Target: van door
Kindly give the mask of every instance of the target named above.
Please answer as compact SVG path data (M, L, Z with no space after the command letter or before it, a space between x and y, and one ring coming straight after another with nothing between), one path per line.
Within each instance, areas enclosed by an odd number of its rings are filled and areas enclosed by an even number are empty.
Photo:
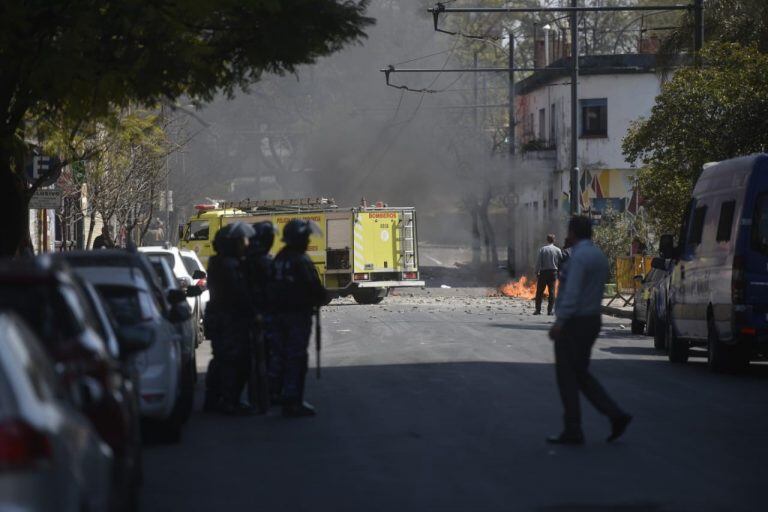
M706 248L711 229L706 229L712 223L707 220L711 217L709 201L698 199L692 211L690 227L687 239L685 255L681 261L683 306L680 320L681 336L688 338L701 338L705 336L706 320L706 311L708 303L709 262Z

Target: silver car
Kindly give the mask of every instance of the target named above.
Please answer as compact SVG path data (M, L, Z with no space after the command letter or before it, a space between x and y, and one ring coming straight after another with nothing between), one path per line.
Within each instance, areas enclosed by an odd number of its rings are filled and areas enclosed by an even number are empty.
M70 401L70 391L77 391L81 383L74 384L71 390L65 391L60 384L50 361L34 336L13 313L0 313L0 443L0 510L52 512L107 511L111 489L112 451ZM85 400L86 393L78 393L79 400ZM83 391L90 387L83 382Z

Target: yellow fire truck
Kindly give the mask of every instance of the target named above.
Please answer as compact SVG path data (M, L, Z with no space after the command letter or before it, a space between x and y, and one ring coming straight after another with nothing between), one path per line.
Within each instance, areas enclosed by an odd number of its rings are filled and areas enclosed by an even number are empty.
M410 207L390 207L383 205L341 208L328 198L286 200L226 202L221 204L197 205L198 213L192 216L181 234L180 248L193 249L205 265L213 252L212 241L220 227L236 221L251 223L270 220L277 229L276 242L272 250L273 255L282 248L282 229L291 219L298 218L314 221L322 230L322 234L311 238L308 253L315 265L327 289L335 296L353 296L358 303L380 303L393 287L424 287L419 277L416 220L415 209Z

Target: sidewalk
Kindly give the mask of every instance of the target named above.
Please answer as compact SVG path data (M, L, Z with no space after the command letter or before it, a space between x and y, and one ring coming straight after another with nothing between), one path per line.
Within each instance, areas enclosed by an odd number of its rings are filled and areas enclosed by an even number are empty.
M613 316L621 318L631 318L633 311L633 305L623 306L623 300L620 299L614 300L610 307L606 304L612 299L608 298L604 298L603 303L602 310L604 314Z

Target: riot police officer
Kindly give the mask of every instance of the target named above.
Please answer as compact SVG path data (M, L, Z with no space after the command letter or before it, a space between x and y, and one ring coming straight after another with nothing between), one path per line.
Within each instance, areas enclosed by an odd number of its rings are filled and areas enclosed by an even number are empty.
M208 285L210 292L210 302L206 309L206 329L211 339L213 354L206 379L206 391L205 410L218 410L225 414L245 414L251 410L240 404L239 398L247 377L250 333L250 324L252 316L251 301L244 270L243 259L248 242L248 237L254 231L246 224L239 222L224 227L216 235L214 243L216 254L210 258L208 269Z
M251 334L251 353L248 386L248 393L251 404L258 407L259 412L265 413L269 406L269 393L267 377L267 369L271 344L271 316L266 310L268 300L266 295L267 287L272 275L272 258L269 253L274 242L275 228L271 222L267 221L253 224L254 234L250 239L245 258L247 278L254 310Z
M312 316L326 300L327 293L312 262L306 253L309 243L310 235L319 233L319 229L313 222L300 219L293 219L287 223L283 230L283 239L285 246L276 256L273 263L273 279L270 285L270 298L273 308L272 328L274 339L274 354L270 362L270 384L273 390L281 393L282 412L285 417L314 416L315 409L304 401L305 378L308 366L308 349L312 328Z

